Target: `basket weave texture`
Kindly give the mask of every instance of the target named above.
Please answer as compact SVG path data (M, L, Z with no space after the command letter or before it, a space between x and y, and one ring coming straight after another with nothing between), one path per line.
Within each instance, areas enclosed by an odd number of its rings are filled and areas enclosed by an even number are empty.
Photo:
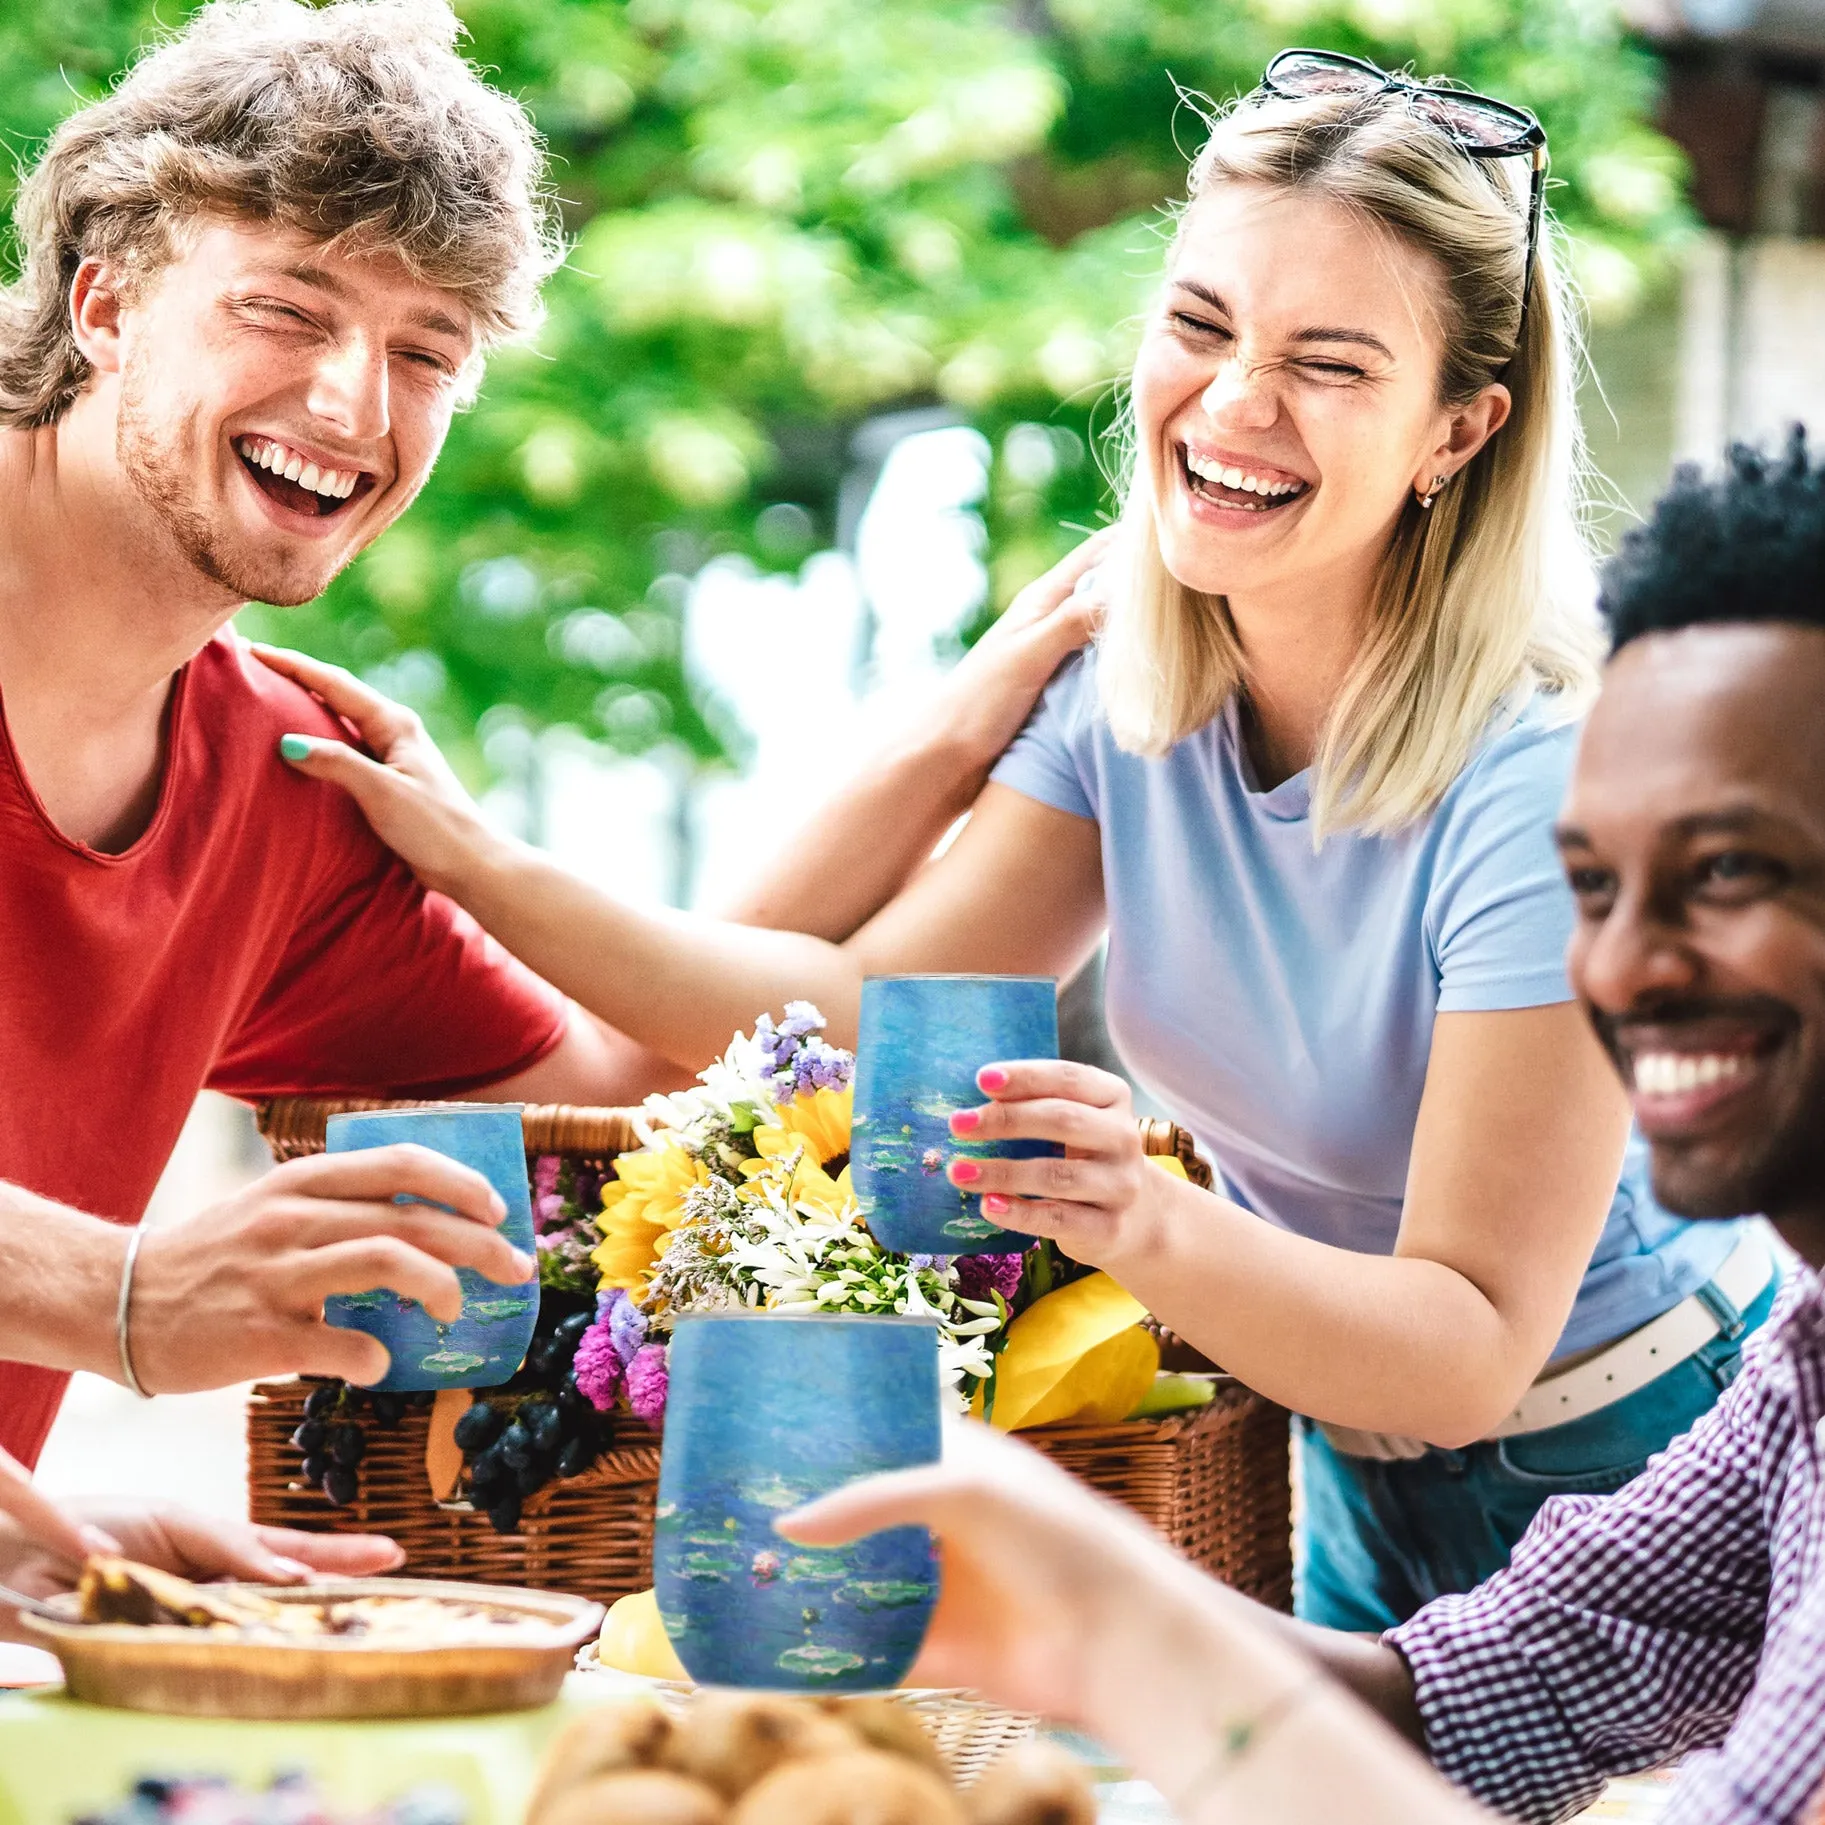
M567 1591L604 1601L649 1587L660 1439L629 1416L620 1416L615 1445L581 1476L552 1483L526 1501L518 1532L502 1536L465 1503L438 1504L431 1496L424 1464L429 1414L409 1409L396 1431L368 1427L357 1501L337 1510L299 1477L300 1459L288 1439L302 1419L308 1381L257 1383L247 1412L250 1513L258 1523L322 1530L387 1533L404 1547L412 1574ZM1286 1412L1234 1382L1223 1382L1211 1405L1192 1414L1108 1425L1064 1424L1030 1429L1020 1436L1092 1486L1129 1506L1196 1564L1274 1608L1290 1607L1291 1573L1288 1429ZM524 1115L528 1153L566 1153L603 1161L638 1145L631 1110L529 1107ZM410 1105L289 1099L264 1106L259 1123L276 1157L286 1159L322 1150L326 1117L342 1110ZM1184 1134L1166 1123L1145 1123L1147 1151L1176 1154L1194 1179L1209 1184L1209 1171Z
M969 1787L1010 1749L1033 1738L1042 1722L1038 1716L994 1706L968 1691L902 1688L891 1695L893 1701L905 1707L920 1725L959 1788ZM652 1682L652 1697L675 1717L683 1717L698 1700L702 1689L676 1681ZM596 1642L586 1644L576 1657L577 1669L586 1674L601 1673Z

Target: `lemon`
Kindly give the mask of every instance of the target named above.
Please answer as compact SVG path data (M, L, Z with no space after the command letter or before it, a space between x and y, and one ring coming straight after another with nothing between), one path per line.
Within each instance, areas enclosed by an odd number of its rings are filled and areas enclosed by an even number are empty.
M689 1677L665 1633L658 1610L655 1590L649 1589L621 1597L609 1609L599 1637L598 1656L601 1665L626 1673L667 1680L688 1681Z

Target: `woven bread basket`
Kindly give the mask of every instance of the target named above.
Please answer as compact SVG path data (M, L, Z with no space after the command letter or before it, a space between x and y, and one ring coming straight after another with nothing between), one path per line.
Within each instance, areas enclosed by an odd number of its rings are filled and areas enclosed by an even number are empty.
M338 1510L300 1478L300 1458L289 1442L312 1384L291 1380L256 1384L247 1407L250 1514L259 1523L325 1530L387 1533L401 1544L413 1575L568 1591L605 1602L652 1585L652 1530L659 1457L659 1437L628 1415L620 1416L614 1444L585 1474L553 1483L526 1500L517 1533L502 1535L464 1501L437 1503L430 1492L425 1463L429 1415L410 1409L396 1430L369 1429L357 1500ZM1222 1381L1211 1404L1190 1414L1109 1425L1063 1424L1029 1429L1020 1436L1100 1491L1131 1507L1195 1563L1272 1607L1290 1607L1291 1573L1288 1431L1286 1412L1232 1381ZM634 1110L530 1105L523 1115L528 1155L558 1153L603 1163L638 1146ZM283 1099L259 1110L260 1129L280 1161L322 1150L328 1116L348 1110L414 1106L373 1101ZM1146 1150L1178 1157L1193 1181L1208 1186L1211 1175L1186 1134L1166 1122L1142 1122Z
M986 1703L976 1693L961 1689L902 1688L886 1696L913 1715L942 1760L954 1784L962 1789L971 1785L1008 1750L1036 1736L1042 1720L1033 1714L1014 1711ZM687 1714L702 1689L679 1681L649 1681L650 1696L677 1719ZM574 1662L578 1671L590 1675L603 1674L594 1641L580 1649Z

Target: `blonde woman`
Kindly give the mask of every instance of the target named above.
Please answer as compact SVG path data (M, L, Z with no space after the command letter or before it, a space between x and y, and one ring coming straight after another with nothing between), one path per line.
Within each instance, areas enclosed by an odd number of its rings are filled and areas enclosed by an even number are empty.
M1144 1171L1124 1082L1071 1064L984 1060L984 1106L956 1117L957 1132L1063 1141L1066 1160L949 1167L1003 1216L1108 1272L1242 1380L1305 1416L1301 1613L1344 1628L1381 1628L1497 1567L1548 1494L1615 1488L1713 1402L1773 1299L1773 1264L1733 1225L1693 1228L1655 1206L1621 1091L1572 1001L1560 959L1572 918L1550 834L1601 646L1581 528L1570 309L1539 216L1544 137L1530 115L1317 52L1278 57L1261 90L1218 119L1200 156L1133 375L1131 470L1115 535L1054 573L1021 608L1044 620L1092 561L1108 615L1097 649L1063 667L941 858L916 866L980 753L961 735L971 700L1004 710L1015 667L989 652L923 749L876 765L743 911L754 924L810 926L820 937L638 912L604 898L487 829L442 777L413 719L321 668L285 662L360 728L382 766L337 743L301 744L297 765L354 792L385 839L541 973L628 1034L684 1062L705 1058L760 1009L809 996L851 1032L864 973L945 970L1072 973L1108 930L1108 1022L1128 1065L1222 1167L1216 1195Z

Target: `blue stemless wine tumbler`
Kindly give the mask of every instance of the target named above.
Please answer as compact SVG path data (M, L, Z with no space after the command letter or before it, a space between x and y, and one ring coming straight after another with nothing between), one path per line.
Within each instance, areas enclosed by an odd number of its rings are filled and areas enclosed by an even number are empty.
M977 1071L995 1061L1058 1057L1057 984L1051 977L938 975L867 978L862 993L854 1093L851 1170L858 1203L876 1240L895 1253L946 1254L1014 1252L1033 1238L994 1226L981 1215L979 1196L952 1185L944 1169L951 1157L1015 1160L1057 1155L1060 1147L1040 1141L973 1141L952 1136L948 1121L956 1110L981 1106L986 1099L976 1083Z
M706 1685L843 1693L900 1684L921 1647L937 1590L937 1567L930 1535L919 1527L892 1528L837 1548L807 1548L782 1539L772 1524L788 1510L865 1475L937 1461L941 1442L937 1329L927 1320L881 1316L761 1313L682 1316L673 1332L654 1538L656 1596L664 1628L693 1680Z
M383 1289L325 1299L326 1321L376 1337L392 1353L388 1374L372 1387L387 1392L494 1387L508 1380L519 1367L534 1333L540 1301L537 1283L505 1287L468 1268L457 1268L464 1301L459 1319L447 1326L434 1319L420 1303ZM527 1255L536 1250L520 1106L478 1105L449 1108L379 1111L332 1116L327 1125L327 1151L335 1154L413 1142L461 1162L486 1177L505 1202L508 1211L499 1233Z

